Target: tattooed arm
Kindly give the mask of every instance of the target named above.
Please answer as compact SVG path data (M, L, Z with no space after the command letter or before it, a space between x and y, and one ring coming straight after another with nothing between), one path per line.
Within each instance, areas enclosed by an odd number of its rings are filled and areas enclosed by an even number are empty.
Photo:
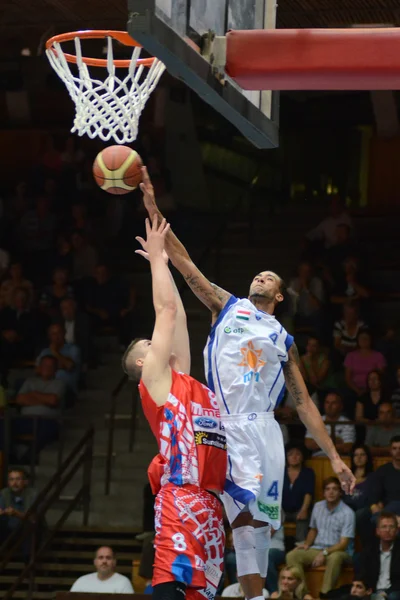
M341 459L330 437L327 432L325 425L317 408L310 397L298 366L299 362L299 354L296 346L294 343L289 351L289 359L285 364L283 368L286 385L290 394L293 397L299 417L320 448L324 451L331 461L333 470L340 479L342 486L346 493L350 493L354 489L355 479L350 470Z
M230 298L231 294L209 281L194 264L186 249L170 229L166 238L166 251L172 263L183 276L185 280L194 293L211 311L215 320L218 315ZM143 199L145 207L151 220L157 214L160 223L163 217L156 204L153 187L146 168L142 167L142 183L139 185L143 194Z

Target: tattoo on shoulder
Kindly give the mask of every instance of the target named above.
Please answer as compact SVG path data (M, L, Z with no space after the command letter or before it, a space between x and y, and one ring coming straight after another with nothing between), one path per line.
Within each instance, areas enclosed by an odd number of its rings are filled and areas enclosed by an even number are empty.
M211 283L211 285L220 301L225 304L229 299L231 295L231 294L213 283Z

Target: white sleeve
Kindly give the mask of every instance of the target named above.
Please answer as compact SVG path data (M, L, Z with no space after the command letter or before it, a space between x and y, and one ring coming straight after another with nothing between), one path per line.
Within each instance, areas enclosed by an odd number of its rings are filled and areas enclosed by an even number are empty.
M131 594L135 593L134 592L133 587L130 580L127 577L123 576L123 581L120 582L122 583L120 593Z

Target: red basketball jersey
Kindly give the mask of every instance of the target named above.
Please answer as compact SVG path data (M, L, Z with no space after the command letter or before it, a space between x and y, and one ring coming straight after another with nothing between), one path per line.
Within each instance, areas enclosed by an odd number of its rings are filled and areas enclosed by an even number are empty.
M142 380L140 381L139 388L144 413L157 440L160 454L153 460L149 468L149 478L154 494L158 493L160 487L168 483L179 485L191 484L202 488L223 492L225 482L227 457L225 433L221 422L219 409L215 396L207 387L188 375L172 371L172 385L166 404L158 407L149 394Z

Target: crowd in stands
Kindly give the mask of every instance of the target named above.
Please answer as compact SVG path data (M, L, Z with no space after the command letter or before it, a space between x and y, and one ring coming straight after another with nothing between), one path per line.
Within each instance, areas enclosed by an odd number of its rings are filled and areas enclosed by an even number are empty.
M295 420L294 403L288 394L277 413L287 445L283 500L284 527L272 533L268 575L265 583L266 595L284 600L309 600L304 569L325 567L319 597L400 600L400 346L395 323L381 330L370 304L376 291L352 219L338 197L331 200L330 215L305 236L302 258L288 287L294 334L300 350L300 368L312 399L321 410L328 431L341 455L347 457L358 482L353 496L343 496L336 477L325 478L321 490L316 490L316 477L306 460L324 457L310 434ZM8 401L18 416L12 422L13 441L33 432L33 416L39 419L36 443L39 451L59 436L59 417L79 400L79 390L85 387L85 373L99 361L93 345L93 335L112 330L125 347L136 334L136 288L114 270L103 250L111 247L116 238L123 238L124 216L127 207L118 197L103 199L93 187L88 158L70 137L59 152L50 136L36 167L25 181L19 181L4 199L0 227L0 347L1 387L8 392ZM7 488L0 493L0 534L4 540L34 499L35 493L26 491L26 476L19 470L10 472ZM95 555L96 574L79 578L71 591L133 592L132 587L116 571L113 549L102 546ZM219 590L225 596L243 596L236 578L235 553L229 529L227 533L225 576ZM8 390L10 368L20 365L33 365L36 374L26 378L13 390ZM343 565L354 566L354 579L351 587L338 585ZM19 465L25 461L27 449L18 444L12 450ZM151 562L152 532L146 524L150 553ZM0 427L0 450L4 449L4 432ZM151 496L147 492L146 503L151 504ZM316 502L316 492L324 499Z

